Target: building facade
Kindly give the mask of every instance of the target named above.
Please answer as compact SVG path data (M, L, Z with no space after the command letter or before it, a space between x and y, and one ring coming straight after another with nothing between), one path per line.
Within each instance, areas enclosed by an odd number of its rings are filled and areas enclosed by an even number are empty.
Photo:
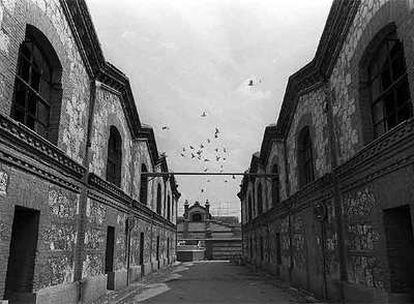
M177 217L177 241L183 241L188 245L194 245L201 244L205 249L204 258L210 260L225 260L230 259L241 254L241 226L238 217L234 216L212 216L210 212L210 204L207 200L203 207L197 200L193 205L189 205L188 201L185 201L183 217Z
M141 176L141 172L168 172L167 159L158 152L152 128L141 123L127 76L105 60L87 8L84 0L0 0L0 250L0 298L16 303L87 303L105 294L107 289L117 289L148 273L173 262L175 258L177 201L180 195L173 177L155 177Z
M379 1L375 0L349 1L334 0L316 54L313 60L289 78L281 109L276 124L266 127L260 151L252 156L248 173L266 173L270 176L248 175L243 179L239 195L242 211L243 257L255 265L269 270L294 284L310 290L322 297L338 301L387 303L399 301L413 302L414 293L413 264L414 250L413 236L414 196L414 128L413 111L414 77L414 22L412 1Z

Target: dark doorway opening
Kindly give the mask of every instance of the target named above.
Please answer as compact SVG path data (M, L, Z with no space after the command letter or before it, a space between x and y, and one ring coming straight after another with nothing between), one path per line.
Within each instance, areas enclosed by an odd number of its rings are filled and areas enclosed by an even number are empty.
M387 251L390 274L391 292L396 293L408 293L413 294L414 288L414 276L412 275L414 272L414 247L412 225L410 211L410 207L408 205L400 207L384 210L384 221L386 236Z
M170 261L170 240L171 239L167 238L167 262L169 265Z
M141 273L144 274L144 234L142 231L140 234L140 244L139 251L140 249L139 259L139 263L141 266Z
M34 303L35 299L32 292L33 288L33 281L35 262L38 234L38 229L40 213L39 211L32 209L16 206L14 215L7 271L5 289L5 299L28 303Z
M159 253L160 245L160 238L161 237L157 236L156 249L156 257L158 269L160 268L160 257L159 255L160 251Z
M282 263L281 254L281 246L280 233L276 233L276 261L277 265L280 265Z
M112 226L108 226L107 229L106 249L105 258L105 272L107 275L107 289L112 290L114 289L114 281L115 277L114 268L114 254L115 232L115 228Z

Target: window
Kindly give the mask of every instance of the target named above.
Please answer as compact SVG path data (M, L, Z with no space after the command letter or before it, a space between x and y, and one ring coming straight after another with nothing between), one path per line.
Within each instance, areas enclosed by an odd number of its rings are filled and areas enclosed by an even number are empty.
M117 129L113 125L110 128L110 134L108 144L108 149L107 166L106 177L107 181L112 183L121 188L121 179L122 157L122 141L121 136Z
M62 68L58 58L52 46L45 36L35 27L28 25L26 29L25 41L21 44L18 57L18 65L15 83L12 110L12 118L22 123L53 143L57 144L60 115L61 99L61 78Z
M162 205L162 195L161 186L162 185L158 184L157 189L157 199L156 212L160 215L161 215Z
M259 183L257 191L257 206L258 214L260 214L263 212L263 208L262 191L262 187L261 183Z
M250 221L252 218L252 199L251 195L249 195L248 200L248 220Z
M170 220L171 214L171 200L169 195L167 198L167 220Z
M376 50L368 66L368 82L374 137L375 138L386 132L396 125L412 116L412 104L410 98L410 94L403 48L402 42L396 36L395 31L386 36Z
M299 136L298 145L298 150L299 172L299 182L300 186L303 186L314 180L313 156L312 155L312 143L310 134L309 127L304 127L300 132Z
M273 177L272 180L272 189L271 187L272 195L272 204L274 208L280 201L279 185L278 168L276 164L272 166L272 168L271 173L276 175L278 176Z
M145 205L147 205L148 187L148 179L147 175L144 174L144 175L141 174L140 191L139 198L141 203ZM144 173L148 172L147 168L145 164L142 164L141 167L141 173Z
M202 216L201 214L197 212L198 213L193 213L192 216L192 221L195 222L201 222L202 220Z

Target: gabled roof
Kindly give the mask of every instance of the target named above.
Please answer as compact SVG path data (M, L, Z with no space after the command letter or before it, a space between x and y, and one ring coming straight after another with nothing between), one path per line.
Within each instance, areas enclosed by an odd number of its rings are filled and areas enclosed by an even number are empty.
M151 126L143 124L141 128L138 131L138 138L147 140L149 151L153 165L154 166L157 164L159 156L154 133L153 129Z
M105 60L89 11L86 4L85 0L60 0L63 9L79 49L84 64L89 75L92 79L96 79L113 88L120 92L122 97L122 105L126 118L129 127L133 138L138 137L138 130L141 126L139 116L128 78L125 74L113 65Z
M327 21L314 58L313 60L291 76L289 78L282 105L277 122L277 130L286 138L290 124L295 112L299 94L304 91L321 84L327 79L331 72L341 49L347 33L357 11L360 0L334 0L329 13Z

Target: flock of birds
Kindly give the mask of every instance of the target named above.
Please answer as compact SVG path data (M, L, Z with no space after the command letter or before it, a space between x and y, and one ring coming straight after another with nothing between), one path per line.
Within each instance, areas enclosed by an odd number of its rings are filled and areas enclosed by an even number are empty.
M209 164L214 163L216 164L219 171L221 174L223 172L225 163L228 158L229 153L227 148L219 144L218 140L221 136L221 132L219 128L215 127L210 137L205 139L199 144L189 144L181 148L179 155L183 158L187 158L193 161L196 161L202 164L203 172L208 173L209 171L211 172ZM262 79L248 79L246 85L249 87L253 87L262 82ZM204 119L208 116L206 111L203 111L200 116L200 117ZM167 126L163 126L161 129L165 131L171 129ZM201 187L200 191L202 194L205 190L205 187ZM227 183L230 181L226 178L223 183ZM211 179L207 179L206 182L210 184ZM237 179L233 174L232 179Z

